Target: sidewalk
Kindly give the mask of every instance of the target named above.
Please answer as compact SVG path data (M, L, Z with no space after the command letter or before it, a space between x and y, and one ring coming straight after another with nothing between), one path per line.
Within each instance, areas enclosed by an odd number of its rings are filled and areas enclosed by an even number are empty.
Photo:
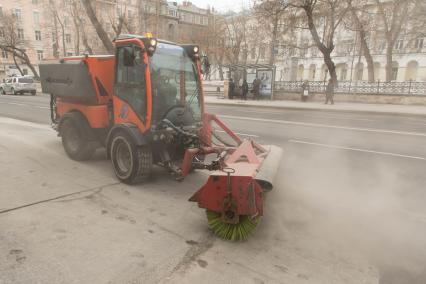
M205 96L205 103L209 105L242 106L240 107L257 107L279 109L302 110L314 110L318 111L341 112L377 113L385 114L426 116L426 106L406 105L378 104L348 103L338 102L334 105L326 105L322 103L314 102L284 101L272 101L266 100L258 101L248 100L246 101L238 99L232 100L210 96Z

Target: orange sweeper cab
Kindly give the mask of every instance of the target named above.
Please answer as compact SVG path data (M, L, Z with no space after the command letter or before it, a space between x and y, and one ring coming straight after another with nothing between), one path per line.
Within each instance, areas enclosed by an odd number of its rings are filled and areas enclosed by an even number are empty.
M164 166L180 181L194 169L208 170L212 172L205 185L189 199L206 209L210 228L220 237L233 240L244 240L257 225L263 213L264 194L272 188L272 184L281 156L281 149L271 146L262 146L253 141L241 139L215 116L205 112L203 98L202 73L208 73L209 65L207 57L201 56L198 45L181 45L148 37L133 35L121 35L115 41L116 55L98 56L81 56L65 58L55 63L40 65L42 91L51 95L51 114L52 124L61 138L66 153L72 159L80 161L90 159L97 148L104 147L118 179L125 183L131 184L139 182L151 175L153 166Z

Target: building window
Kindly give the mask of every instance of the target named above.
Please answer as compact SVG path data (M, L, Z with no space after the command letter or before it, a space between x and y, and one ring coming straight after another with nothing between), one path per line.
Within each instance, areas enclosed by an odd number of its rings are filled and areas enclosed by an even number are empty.
M42 61L43 59L43 51L41 50L37 50L37 57L39 61Z
M395 50L400 50L402 49L404 44L403 41L404 40L397 40L394 47Z
M19 28L18 31L18 38L20 39L24 39L24 30L21 28Z
M41 32L39 31L35 31L35 38L37 41L41 41Z
M2 50L2 58L7 59L8 57L8 53L6 51Z
M260 59L265 59L265 48L266 50L265 46L261 46L263 47L260 49Z
M256 59L256 49L254 46L251 50L251 58L252 60Z
M383 41L383 40L379 42L377 46L378 52L380 52L380 53L384 51L385 50L387 45L385 41Z
M40 15L38 11L34 11L33 14L34 23L35 25L39 25L40 21L40 19L39 15Z
M0 17L3 16L3 11L1 5L0 8Z
M67 52L67 56L73 56L73 53L71 52Z
M128 18L131 19L132 17L132 10L128 10Z
M21 9L14 9L12 14L19 20L23 19L22 18L22 14Z
M70 34L66 34L66 43L71 43L71 35Z
M418 49L422 49L424 45L424 38L418 38L420 39L416 39L415 44L415 48Z
M3 27L0 27L0 37L5 37L5 31Z
M52 36L52 42L55 43L56 41L56 35L53 31Z

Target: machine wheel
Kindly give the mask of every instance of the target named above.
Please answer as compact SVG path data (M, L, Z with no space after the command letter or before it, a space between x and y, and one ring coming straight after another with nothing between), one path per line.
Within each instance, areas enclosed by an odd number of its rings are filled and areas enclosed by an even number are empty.
M112 137L110 151L110 155L113 167L117 177L123 182L129 184L137 183L145 179L151 175L153 162L152 152L150 148L146 146L137 146L129 136L122 132L118 132Z
M222 214L220 213L209 210L206 210L209 228L212 230L214 234L221 238L225 240L236 241L241 241L246 240L259 224L261 220L261 216L252 217L244 215L239 216L239 222L236 224L231 224L227 223L222 220Z
M68 118L64 118L64 120L61 124L60 132L62 139L62 143L65 150L67 154L71 159L79 161L88 160L92 157L96 149L95 143L91 141L88 136L84 130L84 128L89 126L81 124L86 122L81 122L74 118L70 117Z

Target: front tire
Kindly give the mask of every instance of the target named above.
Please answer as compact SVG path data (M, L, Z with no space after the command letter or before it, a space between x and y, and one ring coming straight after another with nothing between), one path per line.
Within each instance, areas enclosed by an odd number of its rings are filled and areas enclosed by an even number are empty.
M135 184L151 176L153 160L152 153L148 146L137 146L129 136L123 132L119 132L114 134L111 141L110 154L113 168L118 179L123 182L129 184Z
M89 160L93 155L96 149L93 141L90 141L87 135L84 130L85 125L80 125L77 120L71 118L67 118L62 122L60 131L62 139L62 143L66 153L70 158L74 160L79 161Z

